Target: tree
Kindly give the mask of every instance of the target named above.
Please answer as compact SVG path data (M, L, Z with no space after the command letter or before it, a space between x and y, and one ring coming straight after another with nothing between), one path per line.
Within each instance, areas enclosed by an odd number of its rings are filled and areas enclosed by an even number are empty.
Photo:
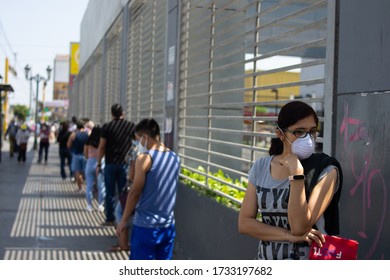
M29 111L28 107L24 105L14 105L13 108L14 114L18 119L23 121L26 120L27 114L28 116Z

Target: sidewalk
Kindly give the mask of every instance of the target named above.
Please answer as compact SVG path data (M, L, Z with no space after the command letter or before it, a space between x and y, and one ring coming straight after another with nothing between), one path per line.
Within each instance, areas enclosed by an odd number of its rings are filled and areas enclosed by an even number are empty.
M108 248L117 243L114 227L104 227L99 225L104 219L104 214L98 211L89 212L85 211L85 190L81 193L76 192L77 186L68 179L61 180L58 151L58 144L50 144L48 164L37 164L38 153L32 150L33 140L31 136L28 147L27 160L24 164L17 162L17 155L12 158L9 157L9 146L8 141L3 141L2 158L0 165L0 259L8 260L128 260L128 252L109 252ZM96 199L94 205L97 210Z

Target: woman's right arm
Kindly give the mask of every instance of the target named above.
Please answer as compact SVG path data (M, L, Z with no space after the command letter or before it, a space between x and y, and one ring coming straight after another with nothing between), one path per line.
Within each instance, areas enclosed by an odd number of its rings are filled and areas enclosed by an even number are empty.
M67 147L70 149L72 146L72 144L74 140L75 136L75 132L72 132L68 139L67 143Z
M247 190L243 201L241 207L239 214L238 223L238 229L241 234L246 234L248 235L264 241L288 241L293 242L292 239L293 237L289 231L283 228L274 226L268 225L256 219L258 210L256 189L253 184L249 182Z
M292 235L291 231L280 227L274 226L269 225L257 220L257 214L258 210L256 189L253 184L249 182L247 190L243 201L241 207L239 214L238 223L238 227L239 233L248 235L257 239L265 241L281 241L292 242L292 243L305 241L311 244L312 241L314 241L322 247L322 242L324 242L322 235L318 230L312 229L299 236Z

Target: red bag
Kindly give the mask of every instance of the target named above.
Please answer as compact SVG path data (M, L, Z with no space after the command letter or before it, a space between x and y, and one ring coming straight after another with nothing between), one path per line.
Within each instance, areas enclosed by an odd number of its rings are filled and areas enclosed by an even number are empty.
M324 243L322 248L319 247L317 243L313 241L311 245L309 257L310 260L357 260L358 243L357 241L336 236L324 235L325 239L325 243Z

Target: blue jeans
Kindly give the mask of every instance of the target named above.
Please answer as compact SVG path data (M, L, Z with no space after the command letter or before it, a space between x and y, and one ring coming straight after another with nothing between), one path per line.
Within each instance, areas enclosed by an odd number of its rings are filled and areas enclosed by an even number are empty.
M71 168L72 156L72 155L69 149L67 148L61 148L60 150L59 148L60 164L60 168L62 180L63 179L67 178L65 168L66 161L69 168L69 173L70 171L69 177L72 178L73 176L73 172Z
M126 185L127 181L127 164L108 164L106 163L105 167L104 172L106 191L105 203L106 217L106 222L115 222L115 214L116 192L117 190L118 196L122 188Z
M85 168L86 162L85 158L83 154L72 154L72 159L71 168L74 173L79 172L79 173L83 173L85 172Z
M105 187L103 175L103 174L100 173L97 177L96 175L97 159L95 158L88 158L86 164L85 170L86 184L86 197L87 205L91 205L92 207L93 192L93 188L95 181L98 191L98 204L101 205L104 203L105 195Z
M166 228L146 228L133 225L132 233L131 238L131 252L129 258L131 260L168 260L172 259L172 254L174 245L175 231L175 227L176 226L172 225Z

